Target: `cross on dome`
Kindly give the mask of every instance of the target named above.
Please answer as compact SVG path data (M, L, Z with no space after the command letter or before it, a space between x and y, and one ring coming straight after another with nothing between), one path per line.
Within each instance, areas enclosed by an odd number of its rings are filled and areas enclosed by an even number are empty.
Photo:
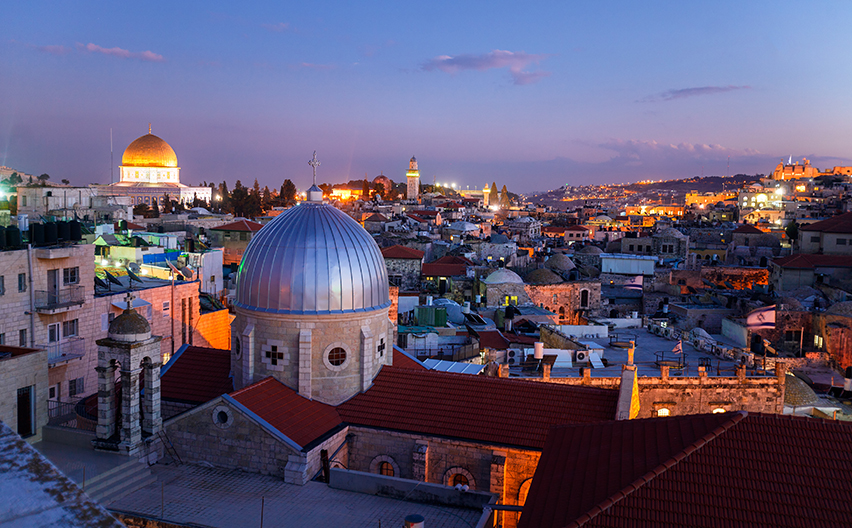
M321 164L318 160L316 154L316 150L315 152L314 150L312 159L307 163L312 167L313 171L313 184L316 185L316 171L317 167Z

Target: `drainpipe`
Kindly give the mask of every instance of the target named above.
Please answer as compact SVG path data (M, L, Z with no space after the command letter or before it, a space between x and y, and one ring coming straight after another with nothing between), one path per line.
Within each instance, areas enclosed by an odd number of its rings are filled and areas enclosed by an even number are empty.
M28 265L28 277L30 297L30 307L29 311L30 315L30 347L34 348L34 343L35 335L34 337L35 323L35 302L33 274L32 244L28 243L27 247Z

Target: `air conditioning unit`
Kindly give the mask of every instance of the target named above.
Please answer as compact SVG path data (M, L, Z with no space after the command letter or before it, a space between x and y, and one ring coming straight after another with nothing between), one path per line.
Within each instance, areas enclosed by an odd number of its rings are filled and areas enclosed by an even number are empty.
M574 363L589 363L589 352L582 350L577 350L574 355Z

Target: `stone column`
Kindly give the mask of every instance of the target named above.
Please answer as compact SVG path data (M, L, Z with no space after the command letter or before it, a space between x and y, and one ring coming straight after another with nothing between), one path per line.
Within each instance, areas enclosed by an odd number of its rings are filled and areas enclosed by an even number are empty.
M499 500L504 504L508 504L505 489L506 465L507 452L494 450L492 456L490 470L490 492L496 494ZM501 525L505 518L504 512L496 512Z
M374 345L373 335L370 329L366 324L361 327L360 339L361 349L360 353L361 367L361 391L365 391L371 385L373 377L373 358L376 353Z
M412 453L413 471L412 479L422 482L426 482L428 477L428 442L418 440Z
M312 333L310 329L301 329L299 333L298 370L298 390L299 394L307 398L312 398L312 346Z
M121 370L122 398L122 413L121 446L122 450L130 454L136 449L141 442L140 403L140 389L139 380L141 368Z
M159 376L160 368L160 364L148 363L144 367L144 398L142 404L143 413L142 432L147 435L155 435L162 427L160 380Z
M115 374L116 367L112 365L104 367L96 367L98 378L98 422L96 430L97 438L102 439L109 439L115 432L116 409L115 394Z

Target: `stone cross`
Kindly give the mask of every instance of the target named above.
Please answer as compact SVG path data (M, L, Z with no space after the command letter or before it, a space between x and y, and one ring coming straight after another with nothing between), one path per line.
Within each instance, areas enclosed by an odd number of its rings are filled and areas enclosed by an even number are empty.
M132 302L134 298L131 292L129 290L125 298L127 305L126 311L127 309L128 311L132 309Z
M320 164L321 163L317 160L316 151L314 151L313 154L313 158L308 163L313 169L313 184L316 185L316 169Z

